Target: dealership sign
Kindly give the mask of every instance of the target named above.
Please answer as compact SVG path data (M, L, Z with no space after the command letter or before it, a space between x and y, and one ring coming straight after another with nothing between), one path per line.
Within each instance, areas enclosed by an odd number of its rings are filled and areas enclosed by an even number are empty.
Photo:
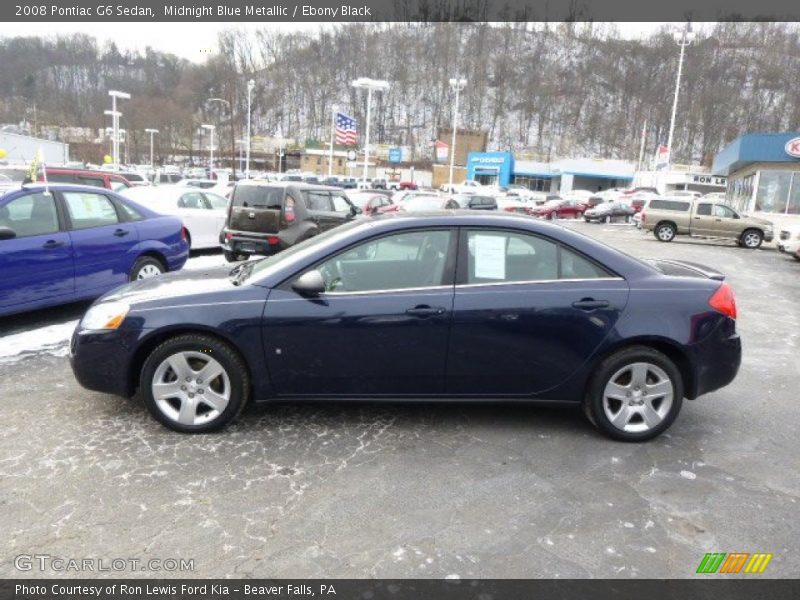
M794 158L800 158L800 137L798 137L790 140L786 143L785 148L785 152L790 156Z

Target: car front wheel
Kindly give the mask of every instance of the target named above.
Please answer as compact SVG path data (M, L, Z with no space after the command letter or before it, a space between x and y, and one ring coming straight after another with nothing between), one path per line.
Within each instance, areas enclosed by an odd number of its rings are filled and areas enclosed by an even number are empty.
M613 439L634 442L645 441L656 437L670 427L680 411L683 397L683 384L681 374L673 362L663 353L645 346L635 346L618 351L601 362L590 382L584 402L584 411L591 422Z
M232 252L224 249L223 254L227 262L238 262L243 261L249 259L250 255L245 253L240 253Z
M200 334L187 334L175 337L159 345L146 360L141 372L140 387L145 405L154 418L170 429L181 432L198 433L208 432L220 429L240 414L246 403L249 390L249 379L246 365L236 351L229 345L213 337Z
M760 247L763 241L763 237L760 231L754 229L750 229L745 231L742 235L740 241L742 246L748 249L756 249Z
M165 273L165 266L156 258L149 256L142 256L137 259L134 264L129 275L129 281L135 281L155 277Z

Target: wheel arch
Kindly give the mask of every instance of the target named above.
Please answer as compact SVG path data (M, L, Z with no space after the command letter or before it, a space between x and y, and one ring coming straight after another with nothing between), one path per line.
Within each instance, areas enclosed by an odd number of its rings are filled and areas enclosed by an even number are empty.
M630 347L643 346L651 348L660 352L669 358L675 365L681 375L684 392L684 396L689 399L697 398L696 389L696 378L689 357L683 348L676 342L667 338L656 336L641 336L634 338L626 338L598 353L592 360L584 386L584 390L588 389L597 367L601 362L613 354Z
M127 379L127 385L130 397L134 395L138 389L141 372L147 358L159 345L172 338L184 335L202 335L214 338L226 344L238 355L247 369L248 379L250 383L249 393L252 398L253 391L253 367L248 360L245 354L240 351L234 340L218 330L200 325L186 325L156 330L142 340L133 354L128 368Z

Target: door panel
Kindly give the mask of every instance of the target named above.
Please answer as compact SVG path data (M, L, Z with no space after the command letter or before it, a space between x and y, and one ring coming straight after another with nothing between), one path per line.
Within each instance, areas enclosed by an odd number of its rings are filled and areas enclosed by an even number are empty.
M719 235L715 222L715 218L713 214L713 205L709 203L698 203L691 217L691 233L703 236L714 236Z
M513 395L528 396L541 393L563 382L587 360L613 328L627 302L629 285L590 259L548 238L524 232L475 228L462 231L447 365L446 392L453 395Z
M90 290L107 289L128 281L131 259L127 252L138 242L138 231L132 222L121 222L113 205L104 194L66 191L62 194L71 226L70 236L74 252L76 294L82 294Z
M0 309L6 309L51 298L69 298L74 290L74 271L72 250L68 233L59 230L59 223L54 196L35 192L18 198L0 207L0 226L8 227L15 231L18 237L0 241Z

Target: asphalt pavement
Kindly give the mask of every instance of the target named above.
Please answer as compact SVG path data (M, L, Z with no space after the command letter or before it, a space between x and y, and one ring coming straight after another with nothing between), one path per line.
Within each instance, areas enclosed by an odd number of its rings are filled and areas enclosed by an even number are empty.
M84 390L75 383L65 356L42 353L0 366L0 577L92 577L100 573L46 569L21 572L14 566L17 555L46 555L68 559L193 559L193 572L122 570L116 576L267 577L505 577L692 577L705 552L773 552L765 577L796 577L800 569L800 410L798 406L800 375L800 263L771 250L746 251L729 243L680 239L666 245L628 225L565 224L638 256L678 258L708 264L726 273L737 295L745 356L739 376L729 387L687 403L670 431L645 445L611 442L591 427L577 409L518 405L314 404L250 407L236 423L218 435L186 436L168 431L147 415L139 399L126 400ZM85 304L0 320L0 336L79 318Z

